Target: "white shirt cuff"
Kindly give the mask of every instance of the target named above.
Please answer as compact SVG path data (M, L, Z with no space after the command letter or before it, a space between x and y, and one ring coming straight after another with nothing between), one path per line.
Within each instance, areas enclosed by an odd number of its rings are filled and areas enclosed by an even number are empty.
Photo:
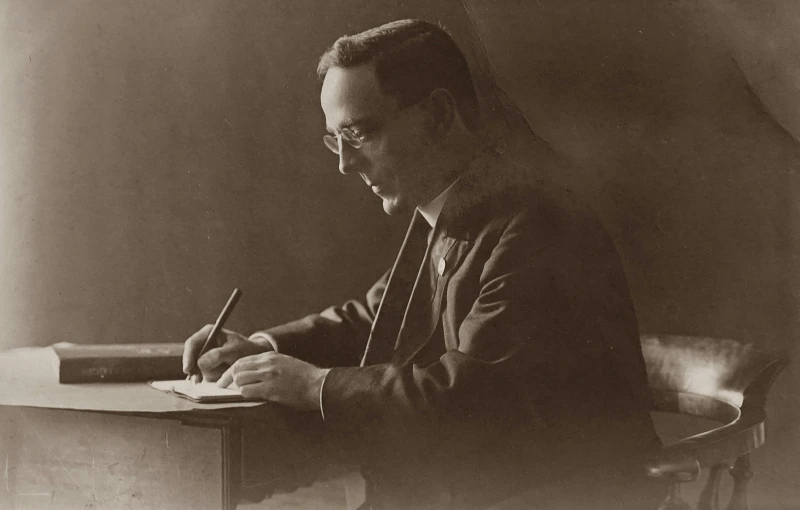
M324 422L325 418L323 404L323 390L325 382L331 370L332 369L328 369L325 374L323 378L322 382L320 386L319 399L319 404L321 416Z
M256 332L249 336L248 340L263 346L266 343L270 344L275 352L279 352L278 349L277 343L274 338L270 335L264 332Z

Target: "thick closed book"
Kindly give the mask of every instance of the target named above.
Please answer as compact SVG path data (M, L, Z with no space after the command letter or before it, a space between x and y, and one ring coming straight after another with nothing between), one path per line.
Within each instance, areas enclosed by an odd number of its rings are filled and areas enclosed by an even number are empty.
M133 382L168 379L177 379L183 376L182 369L183 343L143 344L107 344L89 345L60 342L52 346L56 356L56 371L60 383L117 382Z

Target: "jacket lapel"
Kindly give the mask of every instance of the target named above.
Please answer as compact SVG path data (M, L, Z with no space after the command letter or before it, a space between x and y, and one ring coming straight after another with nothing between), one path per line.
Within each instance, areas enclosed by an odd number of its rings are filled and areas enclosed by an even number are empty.
M470 246L470 242L449 237L439 233L432 242L424 267L422 267L396 341L392 362L399 364L408 362L429 342L440 320L443 301L448 282L461 263Z
M366 349L360 366L370 365L387 361L391 355L395 339L405 313L427 246L427 236L430 229L426 221L419 213L415 213L400 251L393 267L371 329Z

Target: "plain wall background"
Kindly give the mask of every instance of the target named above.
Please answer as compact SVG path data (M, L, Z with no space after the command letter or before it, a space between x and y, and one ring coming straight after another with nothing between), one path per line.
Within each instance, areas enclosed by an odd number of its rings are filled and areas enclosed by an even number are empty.
M793 347L797 340L800 281L800 183L800 5L792 0L600 1L578 0L427 2L364 2L89 1L0 0L0 321L5 325L0 348L68 341L85 342L180 341L216 315L235 285L245 293L229 325L244 332L296 317L361 293L391 264L406 226L405 218L388 218L360 179L339 176L335 157L320 143L324 128L314 69L318 55L337 37L404 16L443 21L479 69L490 65L503 89L517 104L532 128L573 166L556 177L572 185L594 205L615 237L631 281L642 331L735 337L774 347ZM790 367L772 391L768 445L755 454L754 508L799 507L800 414L798 369Z

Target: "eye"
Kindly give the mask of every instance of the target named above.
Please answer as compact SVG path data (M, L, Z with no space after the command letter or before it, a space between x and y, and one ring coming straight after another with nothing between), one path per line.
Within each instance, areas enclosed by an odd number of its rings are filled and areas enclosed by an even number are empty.
M349 130L353 137L363 141L364 138L368 135L366 131L362 129L358 128L352 128Z

